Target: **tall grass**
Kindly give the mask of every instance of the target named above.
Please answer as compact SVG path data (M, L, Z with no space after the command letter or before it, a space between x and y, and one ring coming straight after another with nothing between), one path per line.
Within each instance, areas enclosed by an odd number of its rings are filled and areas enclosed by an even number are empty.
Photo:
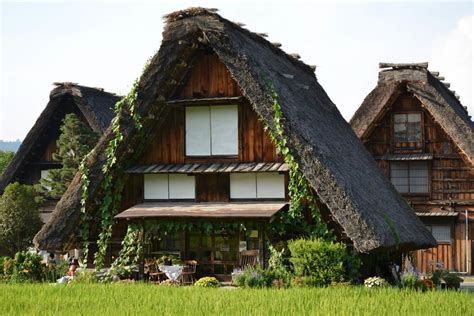
M425 293L392 289L380 289L370 290L362 287L348 288L300 288L283 290L269 289L237 289L233 290L198 288L170 288L144 284L116 284L106 285L94 284L60 285L38 284L26 284L24 285L0 285L0 315L16 315L20 314L37 315L133 315L137 314L146 315L304 315L474 315L474 296L466 292L440 291Z

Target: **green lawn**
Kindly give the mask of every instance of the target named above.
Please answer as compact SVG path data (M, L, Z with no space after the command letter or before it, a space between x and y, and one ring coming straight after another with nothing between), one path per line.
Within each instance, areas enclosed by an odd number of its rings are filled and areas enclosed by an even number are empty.
M162 314L169 315L288 315L325 315L329 314L346 315L460 315L474 315L474 295L465 292L441 291L424 293L391 289L368 290L362 287L348 288L323 288L278 290L274 289L255 290L251 289L207 289L191 287L183 288L171 288L142 284L82 285L31 284L33 285L0 285L0 315L15 315L19 314L38 315L129 315L133 314L148 315Z

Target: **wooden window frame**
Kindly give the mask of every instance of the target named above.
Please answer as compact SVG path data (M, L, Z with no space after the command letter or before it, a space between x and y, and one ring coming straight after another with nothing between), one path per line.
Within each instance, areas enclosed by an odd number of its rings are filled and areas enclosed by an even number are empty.
M435 239L437 243L437 245L441 245L446 244L444 245L449 245L453 244L453 240L454 238L453 234L454 232L454 228L453 224L434 223L429 223L431 224L425 224L425 226L430 232L432 235L432 227L435 226L444 226L449 227L450 233L449 231L450 236L450 240L448 241L445 240L439 241L433 236Z
M419 160L415 160L411 161L390 161L389 166L389 179L391 183L392 177L392 163L394 162L401 163L405 163L409 165L410 162L422 162L426 163L428 172L427 182L428 188L427 192L400 192L396 189L398 193L402 195L402 196L413 197L430 197L432 188L431 181L431 164L429 161ZM408 166L408 187L410 190L410 169ZM396 188L394 184L392 182L392 185Z
M424 124L425 119L423 111L407 111L393 112L391 115L391 121L390 134L391 144L390 146L393 153L414 152L423 152L425 148L425 137ZM395 145L399 143L405 143L405 142L400 142L395 140L395 115L399 115L404 113L405 115L414 114L420 114L420 120L421 138L419 142L413 142L416 144L420 142L421 146L420 148L414 147L396 147ZM411 142L406 142L407 143Z

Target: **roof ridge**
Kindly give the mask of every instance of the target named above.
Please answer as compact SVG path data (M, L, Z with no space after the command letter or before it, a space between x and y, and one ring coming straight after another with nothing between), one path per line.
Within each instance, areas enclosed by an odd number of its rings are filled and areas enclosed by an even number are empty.
M246 33L271 48L275 53L283 54L286 58L299 67L303 66L302 68L310 74L314 75L317 66L307 64L301 60L301 56L297 53L286 53L281 47L281 43L273 43L266 39L268 37L268 33L264 32L254 32L244 27L244 23L231 21L218 14L218 9L214 8L194 7L189 8L172 12L163 16L166 24L192 17L209 15L216 18L225 23L228 23L234 27Z
M114 92L106 91L104 88L100 87L94 87L83 85L73 82L66 81L64 82L55 82L51 83L58 89L62 89L60 88L66 89L75 87L81 89L91 89L96 91L99 92L107 93L107 94L115 96L119 96Z

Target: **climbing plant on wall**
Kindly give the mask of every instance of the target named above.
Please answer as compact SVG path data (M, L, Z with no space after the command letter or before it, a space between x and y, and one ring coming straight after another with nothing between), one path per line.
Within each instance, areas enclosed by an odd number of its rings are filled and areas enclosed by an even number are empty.
M276 221L272 228L280 235L287 233L288 227L297 225L305 234L330 240L334 239L333 235L321 218L319 209L316 202L316 198L307 179L302 172L297 162L291 153L283 133L283 114L281 106L278 101L278 96L272 84L268 83L271 92L273 103L274 117L271 125L266 124L262 118L265 125L265 130L269 132L270 138L283 158L289 169L289 175L288 194L291 202L289 211L280 214L280 221ZM304 216L305 209L309 209L313 222L309 225Z
M139 81L138 78L134 83L131 90L126 96L116 103L114 110L116 114L111 123L112 129L112 137L105 148L106 160L101 170L104 176L100 186L104 193L100 209L100 229L97 242L98 250L94 255L94 264L97 269L101 269L105 263L105 256L110 239L112 235L112 229L114 222L114 217L119 209L124 185L122 177L115 177L115 181L112 182L113 177L112 172L119 174L123 171L116 167L117 159L117 149L124 139L122 131L122 123L126 114L133 120L135 131L138 133L139 139L142 132L142 121L140 115L136 110L137 104L137 96ZM88 253L90 242L90 223L91 217L87 210L88 187L90 182L88 175L89 172L86 163L88 155L81 164L80 169L82 173L81 219L82 225L82 233L84 257L83 263L87 264ZM149 64L149 60L144 68L143 73L147 70Z

